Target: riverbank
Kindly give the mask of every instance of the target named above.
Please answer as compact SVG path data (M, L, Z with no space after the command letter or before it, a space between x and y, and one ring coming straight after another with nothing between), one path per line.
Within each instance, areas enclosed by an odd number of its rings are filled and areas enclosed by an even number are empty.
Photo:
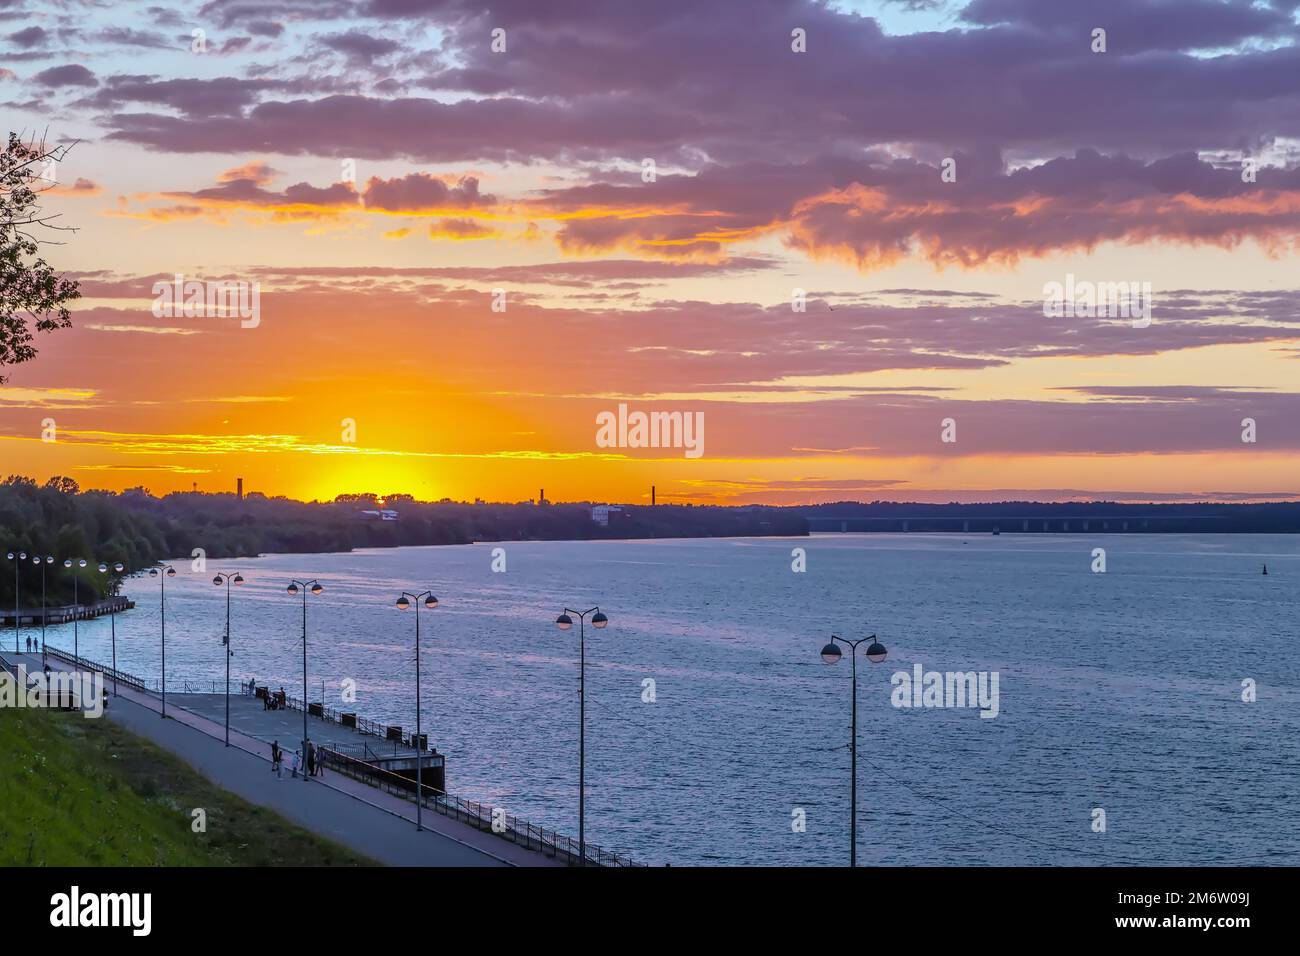
M226 747L221 723L185 708L185 695L168 695L166 718L162 719L160 698L128 683L105 681L108 702L102 718L86 720L93 724L111 722L169 752L201 776L246 801L276 813L322 838L380 863L397 866L563 866L568 859L553 851L543 852L466 823L456 809L445 805L442 812L426 811L423 830L413 832L416 815L414 804L369 780L358 780L335 771L311 780L291 774L289 763L292 736L285 730L286 760L281 774L271 772L268 742L232 728ZM0 666L38 673L42 655L6 654L0 654ZM51 655L48 660L57 671L68 666L65 657ZM301 865L329 865L329 858L317 856L301 861Z
M38 708L7 711L0 722L0 799L0 866L345 866L374 865L372 860L312 833L213 784L175 756L109 720L86 719L80 714ZM203 832L195 832L195 809L203 810Z

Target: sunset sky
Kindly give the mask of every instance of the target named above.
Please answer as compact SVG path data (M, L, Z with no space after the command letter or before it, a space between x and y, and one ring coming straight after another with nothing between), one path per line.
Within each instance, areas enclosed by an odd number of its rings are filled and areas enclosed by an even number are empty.
M368 0L217 0L197 4L0 0L0 100L8 129L75 144L44 204L76 229L44 256L82 282L72 330L41 337L36 361L7 368L0 392L0 474L71 475L85 487L228 491L242 475L247 489L308 499L362 491L460 499L647 500L712 503L1103 497L1139 500L1300 498L1300 0L906 0L899 2L780 0ZM644 411L704 412L705 451L598 447L595 416L621 404ZM152 284L175 277L260 283L260 324L246 329L236 317L154 317ZM1044 316L1044 284L1076 281L1150 283L1153 320ZM1257 442L1242 442L1243 418L1256 420ZM956 442L940 441L944 419L956 421Z

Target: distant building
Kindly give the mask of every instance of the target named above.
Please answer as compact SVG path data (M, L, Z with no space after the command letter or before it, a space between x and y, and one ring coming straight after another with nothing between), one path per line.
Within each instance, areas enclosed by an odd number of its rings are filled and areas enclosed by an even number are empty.
M591 507L591 520L596 523L603 526L608 526L612 516L623 514L623 510L620 506L600 505Z
M363 510L358 513L360 520L379 521L397 521L399 516L395 510L387 509L379 509L375 510Z

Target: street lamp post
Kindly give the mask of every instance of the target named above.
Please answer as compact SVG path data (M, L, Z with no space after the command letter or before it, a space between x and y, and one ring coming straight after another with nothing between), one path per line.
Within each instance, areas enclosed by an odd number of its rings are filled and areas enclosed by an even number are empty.
M80 668L79 645L79 577L76 570L73 570L74 588L74 657L77 667ZM76 568L81 569L87 567L87 559L81 558L76 560ZM66 570L74 568L74 559L68 558L63 562Z
M585 622L587 615L592 615L591 619L594 627L601 630L608 625L608 619L597 606L584 612L579 612L566 608L556 620L557 627L563 631L571 629L573 621L570 615L577 615L580 623L580 734L579 803L579 838L580 866L585 866L586 859L585 854Z
M112 665L114 689L114 696L117 696L116 642L115 635L115 627L116 605L110 602L110 611L112 654ZM119 562L112 566L113 571L120 574L124 569L124 565ZM106 573L110 570L108 564L100 563L97 569L102 573Z
M307 594L309 590L314 595L320 595L324 588L314 579L306 582L292 580L286 591L291 595L296 595L301 587L303 597L302 604L303 681L303 697L302 702L303 724L302 757L304 761L304 769L308 746L307 714ZM304 782L308 782L308 775L305 771L303 775Z
M230 661L232 654L230 645L231 635L231 593L230 586L232 582L238 586L243 584L245 580L240 572L232 574L224 572L218 572L213 579L214 586L220 586L224 583L227 591L226 626L223 642L226 661L225 712L225 746L229 748L229 691Z
M160 562L157 566L150 568L150 576L158 577L160 582L160 639L161 661L161 718L166 719L166 697L165 646L165 582L168 577L174 577L176 573L175 568Z
M41 567L42 597L41 642L42 663L45 659L45 633L47 612L46 607L46 567L52 565L55 559L52 555L35 555L32 562Z
M417 831L422 829L422 804L423 800L422 771L423 742L421 736L421 692L420 669L420 616L417 609L415 619L416 705L416 725L414 742L416 751L417 813ZM412 601L424 600L424 606L431 610L439 607L439 602L430 589L417 594L403 591L396 603L397 608L403 610L409 609Z
M15 653L20 653L19 640L19 568L20 562L26 560L27 556L25 551L15 552L9 551L6 558L14 563L15 613L14 617L15 639Z
M822 647L821 656L826 664L837 664L843 655L836 642L842 643L850 647L853 666L852 677L851 797L851 833L850 866L856 868L856 844L857 799L856 795L857 695L856 651L859 644L870 642L865 651L865 655L870 662L879 663L886 659L887 649L877 641L874 634L856 641L843 639L832 634L831 642Z

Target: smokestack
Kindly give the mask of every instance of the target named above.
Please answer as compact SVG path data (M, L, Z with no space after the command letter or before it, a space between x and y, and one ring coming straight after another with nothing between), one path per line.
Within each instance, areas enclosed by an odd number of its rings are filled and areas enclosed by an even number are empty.
M238 477L237 480L237 500L242 501L243 497L243 483L244 481L242 477Z
M652 507L656 505L656 489L654 485L652 485Z
M546 504L544 488L540 488L539 491L538 506Z

